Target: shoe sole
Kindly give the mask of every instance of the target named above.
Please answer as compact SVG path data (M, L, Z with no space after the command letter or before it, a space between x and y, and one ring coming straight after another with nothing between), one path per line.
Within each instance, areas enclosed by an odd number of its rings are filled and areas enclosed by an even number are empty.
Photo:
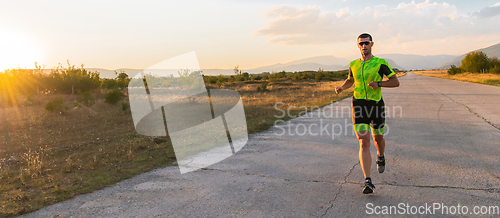
M383 165L379 165L378 160L377 163L377 169L379 173L383 173L385 170L385 161L384 159Z
M378 166L377 164L377 168L379 173L383 173L385 170L385 166Z
M373 193L373 189L367 186L365 186L363 190L363 194L369 194Z

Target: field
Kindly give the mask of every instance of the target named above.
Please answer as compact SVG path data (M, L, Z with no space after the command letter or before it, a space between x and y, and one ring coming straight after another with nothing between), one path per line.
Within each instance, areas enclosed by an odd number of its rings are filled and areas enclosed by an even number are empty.
M49 95L35 96L35 101L28 105L27 99L17 99L20 104L15 107L5 107L0 109L0 201L2 206L0 216L9 216L23 214L57 202L68 199L80 194L92 192L133 176L156 168L174 165L176 160L170 141L165 137L147 137L136 133L129 108L123 111L119 104L113 105L105 103L102 92L93 93L97 103L90 107L81 106L74 108L73 103L76 97L72 95L63 95L68 109L62 112L50 113L44 109L44 105L55 96ZM250 81L226 84L220 88L237 90L242 96L249 134L262 131L272 126L281 112L275 109L275 104L280 102L277 107L286 111L291 106L290 115L293 116L329 103L349 96L353 88L338 96L334 92L334 88L342 83L339 81L328 81L316 82L312 80L293 81L289 80L278 80L267 85L267 91L258 92L257 87L262 83ZM283 119L290 119L286 115Z
M440 78L456 80L476 83L489 85L500 86L500 74L480 74L464 73L460 74L450 75L447 74L447 70L431 70L427 71L412 71L416 74L436 77Z
M44 109L45 105L55 95L48 94L35 96L33 102L29 103L26 98L19 97L17 106L0 108L0 199L1 207L0 216L13 216L27 213L58 202L69 199L75 196L101 189L133 176L158 168L176 165L176 159L171 142L168 137L150 137L137 134L133 124L131 113L126 99L117 104L109 104L104 101L105 90L92 93L97 103L89 107L81 106L75 107L73 103L77 97L73 95L62 95L68 110L52 113ZM331 81L295 80L283 78L265 82L266 86L260 81L229 82L224 84L219 88L238 91L242 98L249 134L263 131L274 125L276 120L288 120L297 115L301 115L352 95L353 87L338 95L333 90L342 84L345 78L338 78ZM211 84L206 87L214 90L219 85ZM283 111L289 111L283 118ZM127 94L126 88L123 92Z

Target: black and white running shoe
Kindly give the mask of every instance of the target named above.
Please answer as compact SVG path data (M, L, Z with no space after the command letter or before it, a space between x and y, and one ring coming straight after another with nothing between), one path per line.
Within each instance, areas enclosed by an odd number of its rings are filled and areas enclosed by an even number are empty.
M377 157L377 162L376 160L377 168L379 173L383 173L385 170L385 157Z
M368 194L373 193L373 192L375 188L376 187L372 184L371 179L367 179L366 181L365 179L365 185L363 191L364 194Z

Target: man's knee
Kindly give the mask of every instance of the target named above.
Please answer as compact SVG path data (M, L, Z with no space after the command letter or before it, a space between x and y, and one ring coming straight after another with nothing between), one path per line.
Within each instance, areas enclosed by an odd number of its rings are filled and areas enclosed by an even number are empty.
M378 143L382 143L384 140L384 135L374 135L373 137L375 142Z
M369 131L358 131L357 134L361 150L362 149L369 149L370 145L370 136Z

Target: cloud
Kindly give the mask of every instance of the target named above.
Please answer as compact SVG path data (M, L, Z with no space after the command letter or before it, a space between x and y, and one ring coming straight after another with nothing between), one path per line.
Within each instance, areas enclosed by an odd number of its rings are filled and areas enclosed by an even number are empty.
M484 8L479 11L473 13L472 16L474 16L480 19L482 19L496 16L500 14L500 1L492 6Z
M481 23L476 16L463 16L457 13L456 6L445 3L431 3L427 1L420 3L401 3L395 8L389 8L384 5L376 5L373 9L368 7L361 13L350 13L347 7L336 12L328 12L322 13L317 6L310 6L303 8L285 6L272 8L264 13L262 17L274 19L267 23L265 28L255 31L254 36L270 36L268 43L284 45L315 45L330 44L354 41L359 34L365 32L371 33L375 41L390 43L413 41L420 41L442 39L448 37L467 37L478 35L498 33L492 27L500 25L500 20L489 18L493 14L492 10L500 9L500 2L486 10L481 9Z

